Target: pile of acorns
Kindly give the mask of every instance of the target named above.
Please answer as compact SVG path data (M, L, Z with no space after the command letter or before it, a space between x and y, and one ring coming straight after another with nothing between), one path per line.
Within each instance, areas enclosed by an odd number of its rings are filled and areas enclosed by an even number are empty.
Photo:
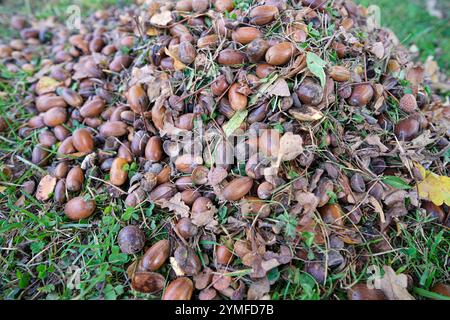
M364 250L363 241L379 239L373 251L391 250L386 235L391 223L408 213L415 206L402 201L415 195L383 183L382 176L399 176L410 182L420 178L403 166L398 156L409 158L408 143L428 130L438 149L448 148L448 127L439 123L449 118L449 111L426 88L423 68L413 65L388 31L368 25L368 11L348 1L305 0L301 1L272 0L258 1L208 0L150 1L129 8L98 11L84 22L80 31L52 21L31 26L25 18L14 15L10 25L20 32L20 38L0 46L0 60L10 72L26 72L30 75L22 105L33 115L18 133L24 138L37 133L37 141L29 160L49 172L41 178L36 193L37 199L62 205L68 218L76 221L103 214L96 207L95 196L106 192L129 207L147 207L152 203L165 213L167 238L162 240L149 239L153 245L127 269L133 290L157 295L164 289L162 299L266 299L276 281L268 274L277 267L284 278L290 269L301 267L322 285L327 275L345 269L351 259ZM174 135L194 133L200 124L207 130L215 130L223 135L236 130L262 132L257 138L244 141L243 148L257 147L260 152L241 163L216 165L214 160L226 148L223 141L213 145L213 154L181 154ZM137 224L123 227L117 241L123 253L139 255L147 244L143 229ZM289 149L294 156L280 162L275 175L266 173L277 156L289 146L289 133L302 143ZM359 284L348 295L355 299L385 299L383 293ZM422 207L440 222L448 225L448 208L422 200ZM15 120L13 112L0 123L2 131L9 131L8 123ZM385 219L378 226L378 214L374 206L387 212ZM34 194L34 180L24 184L25 191ZM308 235L312 235L314 245L304 245ZM443 158L441 154L433 158L435 164Z

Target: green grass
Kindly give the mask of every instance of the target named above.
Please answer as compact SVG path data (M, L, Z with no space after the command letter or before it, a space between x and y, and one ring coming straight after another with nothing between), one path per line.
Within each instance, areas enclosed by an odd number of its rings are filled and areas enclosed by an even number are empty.
M390 28L394 31L401 43L406 46L416 45L419 48L420 60L425 61L429 55L434 57L443 72L449 75L450 51L450 21L447 17L442 19L438 19L430 15L426 9L426 0L410 0L401 2L388 0L356 0L355 2L363 5L367 7L370 5L378 5L381 11L381 24ZM447 15L450 10L450 2L441 0L443 1L437 1L440 10Z

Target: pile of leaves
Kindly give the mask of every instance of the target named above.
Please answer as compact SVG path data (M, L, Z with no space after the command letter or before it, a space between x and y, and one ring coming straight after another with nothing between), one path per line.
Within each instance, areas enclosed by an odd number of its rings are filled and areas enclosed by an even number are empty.
M33 151L23 154L0 151L3 160L1 190L23 192L14 204L2 200L0 216L10 226L30 198L43 205L34 214L41 217L49 207L58 209L61 218L48 225L55 229L73 219L70 227L87 226L76 239L82 244L99 221L108 214L119 220L122 230L113 234L115 245L109 261L125 261L129 270L115 273L127 292L143 292L143 298L184 299L252 299L345 298L332 289L346 293L349 299L414 299L410 289L423 287L423 281L385 264L373 280L367 271L374 257L397 251L394 243L408 227L407 217L418 216L440 230L441 237L448 238L450 195L449 161L450 108L430 88L431 76L422 65L414 63L390 31L379 27L366 9L346 0L260 1L183 0L178 2L147 0L124 9L113 8L96 12L78 29L71 29L54 18L30 22L19 16L12 17L11 26L19 31L21 38L0 44L0 56L5 84L16 74L26 74L14 98L21 106L1 111L0 128L3 139L20 136ZM426 286L428 297L449 297L448 273ZM29 263L29 246L14 242L15 230L3 224L11 239L2 247L19 247L24 264ZM26 297L41 297L44 293L35 287L28 289ZM13 184L31 167L34 178ZM65 280L52 283L60 292L65 291ZM18 286L14 281L1 286ZM448 270L447 261L438 261ZM157 228L154 217L161 217ZM30 119L22 121L24 111Z

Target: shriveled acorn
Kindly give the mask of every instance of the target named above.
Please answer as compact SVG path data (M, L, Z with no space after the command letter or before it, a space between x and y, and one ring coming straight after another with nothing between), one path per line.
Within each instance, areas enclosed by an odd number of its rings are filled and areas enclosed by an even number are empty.
M145 244L145 234L138 226L130 225L121 229L118 235L118 244L122 252L128 254L133 254L138 252L142 250Z

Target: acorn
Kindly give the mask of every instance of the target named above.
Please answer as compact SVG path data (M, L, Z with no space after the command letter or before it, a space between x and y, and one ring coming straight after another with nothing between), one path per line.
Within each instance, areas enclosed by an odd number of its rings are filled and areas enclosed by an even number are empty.
M212 83L211 88L212 93L216 96L220 96L227 90L229 85L224 75L221 75Z
M187 153L177 157L175 160L175 165L176 169L183 173L192 173L192 172L196 166L203 164L203 160L201 156L195 156Z
M349 101L350 105L355 106L361 107L367 105L371 100L373 96L374 92L373 87L369 84L359 84L355 86L354 87L352 93L352 94L349 99Z
M363 283L358 283L360 284L356 284L347 290L347 296L349 300L387 300L387 298L383 292L384 291L382 291L378 289L370 289L367 284Z
M216 255L217 263L221 264L226 265L230 264L233 258L233 255L231 251L224 245L219 245L217 246L216 247Z
M336 81L341 82L349 81L351 76L350 72L346 67L340 66L332 66L329 70L329 74L332 79Z
M445 213L443 209L439 206L435 205L433 202L429 201L422 201L422 205L421 207L426 210L427 214L436 219L441 223L443 223L445 219Z
M166 261L169 257L170 251L170 244L168 240L164 239L160 240L151 246L145 253L141 259L137 268L141 271L155 271L159 269Z
M267 77L271 74L276 70L274 66L273 66L269 64L263 63L258 65L255 71L257 76L262 79Z
M126 181L128 177L128 173L124 170L124 166L127 165L127 160L123 158L117 157L117 159L116 157L112 163L112 164L110 172L110 180L111 184L118 186L119 186L123 185Z
M94 148L94 141L93 137L91 133L88 129L82 128L83 129L78 129L74 132L72 136L73 138L73 145L79 152L88 153L92 152Z
M92 215L95 210L96 206L94 200L86 200L82 197L75 197L66 203L64 211L67 217L72 220L79 220L87 218Z
M195 12L200 13L204 12L208 9L209 5L209 0L192 0L192 10Z
M171 183L167 182L166 182L159 185L151 191L149 195L149 199L154 202L160 200L166 199L167 200L174 196L177 191L175 185Z
M215 3L215 7L216 11L224 13L225 12L231 12L234 8L234 1L232 0L216 0Z
M80 191L82 187L82 185L84 181L84 174L80 166L75 166L71 169L70 169L67 175L66 182L66 186L67 190L75 192Z
M104 137L111 137L109 136L119 137L124 135L128 132L126 123L125 123L121 121L108 121L101 125L99 132Z
M33 148L31 162L39 166L44 166L48 164L48 158L50 154L47 150L43 149L46 147L38 144Z
M79 110L82 117L86 118L90 117L94 117L98 116L104 111L105 107L105 101L102 99L96 96L95 98L87 101L85 103Z
M82 96L73 90L68 88L62 88L59 94L64 100L70 106L78 108L79 107L83 104L83 100Z
M45 112L43 119L46 126L54 127L62 124L66 121L67 117L67 111L65 108L59 107L55 107Z
M262 34L260 30L254 27L242 27L238 28L232 32L232 40L243 45L245 45L262 36Z
M412 94L405 94L400 100L399 105L400 109L407 113L412 113L418 110L418 105L415 96Z
M197 234L198 229L197 228L192 222L189 218L185 217L179 220L176 225L176 229L180 235L181 236L185 239L188 239L192 237Z
M319 208L319 211L321 215L324 222L324 223L329 224L334 224L340 226L344 225L343 214L343 212L339 204L327 204Z
M251 10L249 15L251 24L262 25L264 25L269 23L273 21L278 16L279 12L278 8L276 6L268 5L262 5L256 7Z
M228 65L230 66L237 65L245 63L246 59L246 58L245 54L239 51L232 49L225 49L221 51L220 50L217 60L219 64Z
M231 106L235 111L241 111L247 108L248 99L247 96L239 92L238 91L240 87L239 83L235 83L230 86L230 88L228 92L228 99Z
M394 132L398 139L400 140L409 141L413 139L418 136L420 129L420 125L419 121L412 117L408 117L399 121L395 126Z
M435 285L431 288L431 291L446 297L450 297L450 285L443 283L439 283Z
M249 192L253 185L253 181L251 178L247 177L238 177L240 178L236 178L229 183L225 187L222 191L222 195L226 200L231 201L236 201L240 199L244 196Z
M164 276L158 273L154 272L141 271L137 271L132 274L132 278L131 285L134 290L144 293L152 294L156 293L160 291L164 288L165 280Z
M257 190L257 194L260 199L269 199L272 197L273 191L276 188L269 182L265 181L259 185Z
M151 161L156 162L160 161L163 155L162 141L160 137L154 136L148 140L145 150L145 155L146 159Z
M146 93L141 84L138 83L129 88L129 89L126 96L127 96L127 101L130 106L130 107L134 112L139 114L144 112L147 110L148 106L148 98Z
M66 201L66 197L65 193L66 191L66 187L65 180L59 180L56 184L54 191L54 199L56 202L61 204L65 202Z
M178 47L179 58L182 63L187 64L187 65L193 63L197 55L197 52L193 45L189 41L185 41L181 43L180 43Z
M310 78L305 78L301 84L300 84L296 90L296 93L300 101L305 104L314 106L319 104L323 100L324 91L322 87L314 80Z
M277 44L276 44L269 48L266 53L265 56L266 62L269 64L278 66L281 65L285 64L291 60L295 51L295 48L293 44L289 42L282 42Z
M259 37L252 41L247 45L246 54L250 62L255 63L260 61L263 60L267 51L270 47L269 42Z
M69 166L68 162L64 161L57 164L52 173L56 178L61 179L65 178L67 175L69 170Z
M161 300L190 300L192 296L194 287L193 282L189 278L185 277L180 277L170 282L163 295Z

